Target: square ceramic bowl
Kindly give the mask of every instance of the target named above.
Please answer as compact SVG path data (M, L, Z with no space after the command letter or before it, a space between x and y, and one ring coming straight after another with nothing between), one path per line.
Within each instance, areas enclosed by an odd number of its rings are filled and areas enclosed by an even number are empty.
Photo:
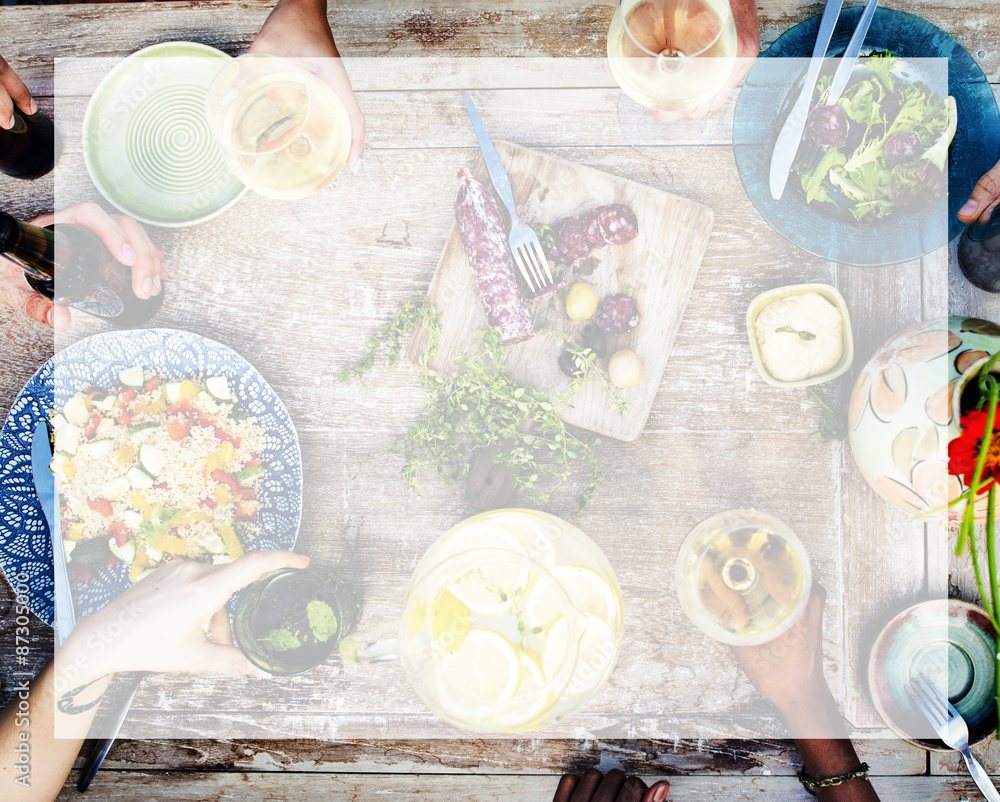
M801 387L824 383L840 376L848 370L853 360L853 338L849 313L843 297L832 285L811 283L779 287L766 291L757 296L750 304L747 311L746 322L748 337L755 364L759 373L766 383L779 387ZM816 291L831 302L842 315L843 348L841 358L835 366L826 372L795 381L784 381L777 379L770 374L761 355L755 331L755 325L758 315L768 306L775 301L807 293Z

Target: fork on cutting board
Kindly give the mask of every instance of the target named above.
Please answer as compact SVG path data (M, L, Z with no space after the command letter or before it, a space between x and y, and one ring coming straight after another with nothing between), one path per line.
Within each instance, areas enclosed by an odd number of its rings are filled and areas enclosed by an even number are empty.
M969 732L967 724L950 701L922 672L917 679L913 680L904 687L917 708L926 718L944 743L962 754L971 776L988 802L1000 802L1000 796L986 772L971 753L969 747Z
M509 247L516 266L532 294L537 295L555 284L546 256L534 230L517 215L510 183L506 171L478 113L470 95L466 93L464 98L491 181L498 196L506 208L510 218Z

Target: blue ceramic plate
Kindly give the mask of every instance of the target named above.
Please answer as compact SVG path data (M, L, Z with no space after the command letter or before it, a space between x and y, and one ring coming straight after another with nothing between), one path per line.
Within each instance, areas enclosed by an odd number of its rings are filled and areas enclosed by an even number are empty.
M819 257L846 264L875 267L917 258L958 235L965 226L955 216L979 178L996 163L1000 149L1000 113L986 76L965 49L949 35L917 16L881 7L876 11L861 55L886 50L902 59L948 58L948 93L956 98L959 125L949 153L948 232L944 232L944 208L894 218L867 226L839 222L815 205L809 206L791 184L797 178L792 175L781 200L775 202L769 191L768 175L772 145L799 88L789 84L788 67L775 59L810 57L821 19L818 15L792 28L776 40L751 69L735 106L734 141L736 163L747 194L766 221L790 242ZM862 11L860 6L843 10L827 53L833 58L843 53Z
M195 379L224 375L240 401L267 434L261 460L267 470L262 487L267 500L259 512L260 531L267 533L244 545L247 551L294 547L300 520L302 489L301 457L296 432L284 405L254 367L228 347L194 334L166 329L101 333L80 341L54 356L32 377L13 404L0 436L0 567L9 581L24 573L29 589L26 604L42 621L52 624L54 603L51 547L48 530L33 488L30 452L32 436L37 422L47 419L49 410L62 404L84 384L113 387L118 371L140 363L170 380ZM77 618L94 613L130 586L126 564L120 562L85 583L72 583Z
M873 646L868 665L868 684L873 704L887 725L901 737L922 748L935 751L948 750L943 742L935 738L929 723L915 707L904 687L924 674L943 692L947 689L949 700L968 723L971 743L980 741L992 734L997 728L997 712L994 697L995 662L993 658L994 630L984 611L975 605L956 599L941 599L920 603L901 612L882 631Z

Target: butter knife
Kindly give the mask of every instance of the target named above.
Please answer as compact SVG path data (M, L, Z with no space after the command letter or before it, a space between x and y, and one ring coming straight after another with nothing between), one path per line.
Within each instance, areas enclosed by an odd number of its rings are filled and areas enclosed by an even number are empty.
M52 452L47 421L41 421L36 426L32 437L31 466L34 485L50 534L53 556L56 643L61 646L76 623L75 613L69 580L60 522L59 508L54 475L51 470Z
M878 4L878 0L867 0L865 7L834 75L826 102L828 106L836 103L844 89L851 74L868 31Z
M772 197L776 200L781 198L797 153L807 121L814 89L843 4L843 0L827 0L821 19L816 41L800 94L779 133L772 152L769 176L769 184Z

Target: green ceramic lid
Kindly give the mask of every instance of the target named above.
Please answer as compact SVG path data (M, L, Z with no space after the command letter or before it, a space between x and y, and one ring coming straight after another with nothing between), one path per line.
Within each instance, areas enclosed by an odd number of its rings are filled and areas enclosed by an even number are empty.
M88 104L83 127L84 158L91 178L104 197L123 212L143 222L161 226L182 226L205 221L231 206L247 189L228 169L219 145L210 132L205 113L205 99L210 83L229 56L210 46L186 42L165 42L140 50L116 66L101 82Z

